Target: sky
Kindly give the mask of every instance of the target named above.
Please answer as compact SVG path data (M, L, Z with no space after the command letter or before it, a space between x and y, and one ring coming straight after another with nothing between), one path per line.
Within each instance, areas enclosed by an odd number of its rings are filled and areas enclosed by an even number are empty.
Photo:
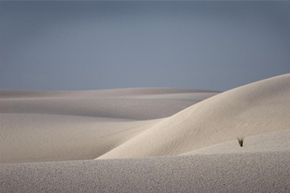
M130 1L104 2L100 1L90 2L23 2L0 2L0 89L43 90L73 90L123 88L134 87L161 87L184 88L218 90L223 91L258 80L290 72L290 2L231 2L227 1L217 2L204 1L200 2L192 1L184 2Z

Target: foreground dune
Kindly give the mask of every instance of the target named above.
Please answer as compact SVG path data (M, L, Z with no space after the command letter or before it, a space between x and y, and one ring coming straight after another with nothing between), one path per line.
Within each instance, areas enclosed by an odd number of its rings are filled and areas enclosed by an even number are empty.
M151 159L119 160L77 161L16 164L5 164L0 167L0 187L7 192L20 193L27 192L31 193L46 192L55 192L59 193L76 192L88 193L93 192L119 193L138 192L149 193L153 192L184 193L198 192L202 193L206 192L225 193L258 193L273 192L286 193L290 191L290 186L289 182L290 176L290 152L284 152L282 153L226 154L203 156L198 155L194 156L183 156Z
M285 74L239 87L222 93L202 90L154 89L125 89L90 91L29 92L25 91L0 91L0 192L22 192L26 193L51 192L178 192L290 192L290 74Z

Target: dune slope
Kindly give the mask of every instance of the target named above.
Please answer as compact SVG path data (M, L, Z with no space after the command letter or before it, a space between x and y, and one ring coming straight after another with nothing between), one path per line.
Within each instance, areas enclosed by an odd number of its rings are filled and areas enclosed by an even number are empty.
M286 130L284 130L272 132L267 132L262 134L254 135L249 136L245 138L243 138L243 144L241 147L238 141L238 140L227 141L222 143L209 146L202 148L189 152L182 154L183 155L209 154L221 154L242 153L246 153L269 152L280 152L289 151L290 149L290 129Z
M239 137L246 137L252 135L263 133L289 129L290 121L290 75L287 74L256 82L219 94L194 105L178 113L159 122L151 128L148 129L105 154L98 159L124 158L139 158L151 156L170 155L177 155L197 149L231 140L235 140Z
M101 155L124 142L155 123L160 120L139 121L125 120L107 119L90 117L63 115L39 114L22 114L9 113L5 114L0 114L1 118L0 149L0 162L4 163L19 162L52 161L69 160L92 159L99 155Z

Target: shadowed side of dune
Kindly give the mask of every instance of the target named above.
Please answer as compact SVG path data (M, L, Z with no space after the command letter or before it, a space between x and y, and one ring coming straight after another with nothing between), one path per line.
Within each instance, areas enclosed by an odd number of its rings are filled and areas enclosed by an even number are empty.
M96 156L101 155L123 143L132 137L151 126L159 120L139 121L106 119L91 117L59 115L43 114L29 114L10 113L6 114L0 114L0 163L47 161L72 160L94 159Z

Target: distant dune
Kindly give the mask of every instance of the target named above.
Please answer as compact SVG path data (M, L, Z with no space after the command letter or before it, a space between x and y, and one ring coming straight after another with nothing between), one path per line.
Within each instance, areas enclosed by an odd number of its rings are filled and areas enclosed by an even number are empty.
M110 118L144 120L160 118L169 116L191 105L218 93L212 91L192 90L164 89L149 89L124 89L91 91L69 91L49 92L5 91L0 92L0 113L23 113L69 115Z
M239 87L222 93L204 90L188 90L164 88L146 88L79 91L0 91L0 192L10 193L65 192L211 192L290 192L290 74L285 74Z
M196 90L156 89L147 88L149 89L125 89L90 91L70 91L46 92L4 91L0 92L0 121L1 125L0 146L0 162L17 162L64 160L93 159L124 143L131 138L142 131L147 129L160 121L162 117L173 114L199 101L216 94L216 92ZM150 116L154 120L143 120L149 118Z

